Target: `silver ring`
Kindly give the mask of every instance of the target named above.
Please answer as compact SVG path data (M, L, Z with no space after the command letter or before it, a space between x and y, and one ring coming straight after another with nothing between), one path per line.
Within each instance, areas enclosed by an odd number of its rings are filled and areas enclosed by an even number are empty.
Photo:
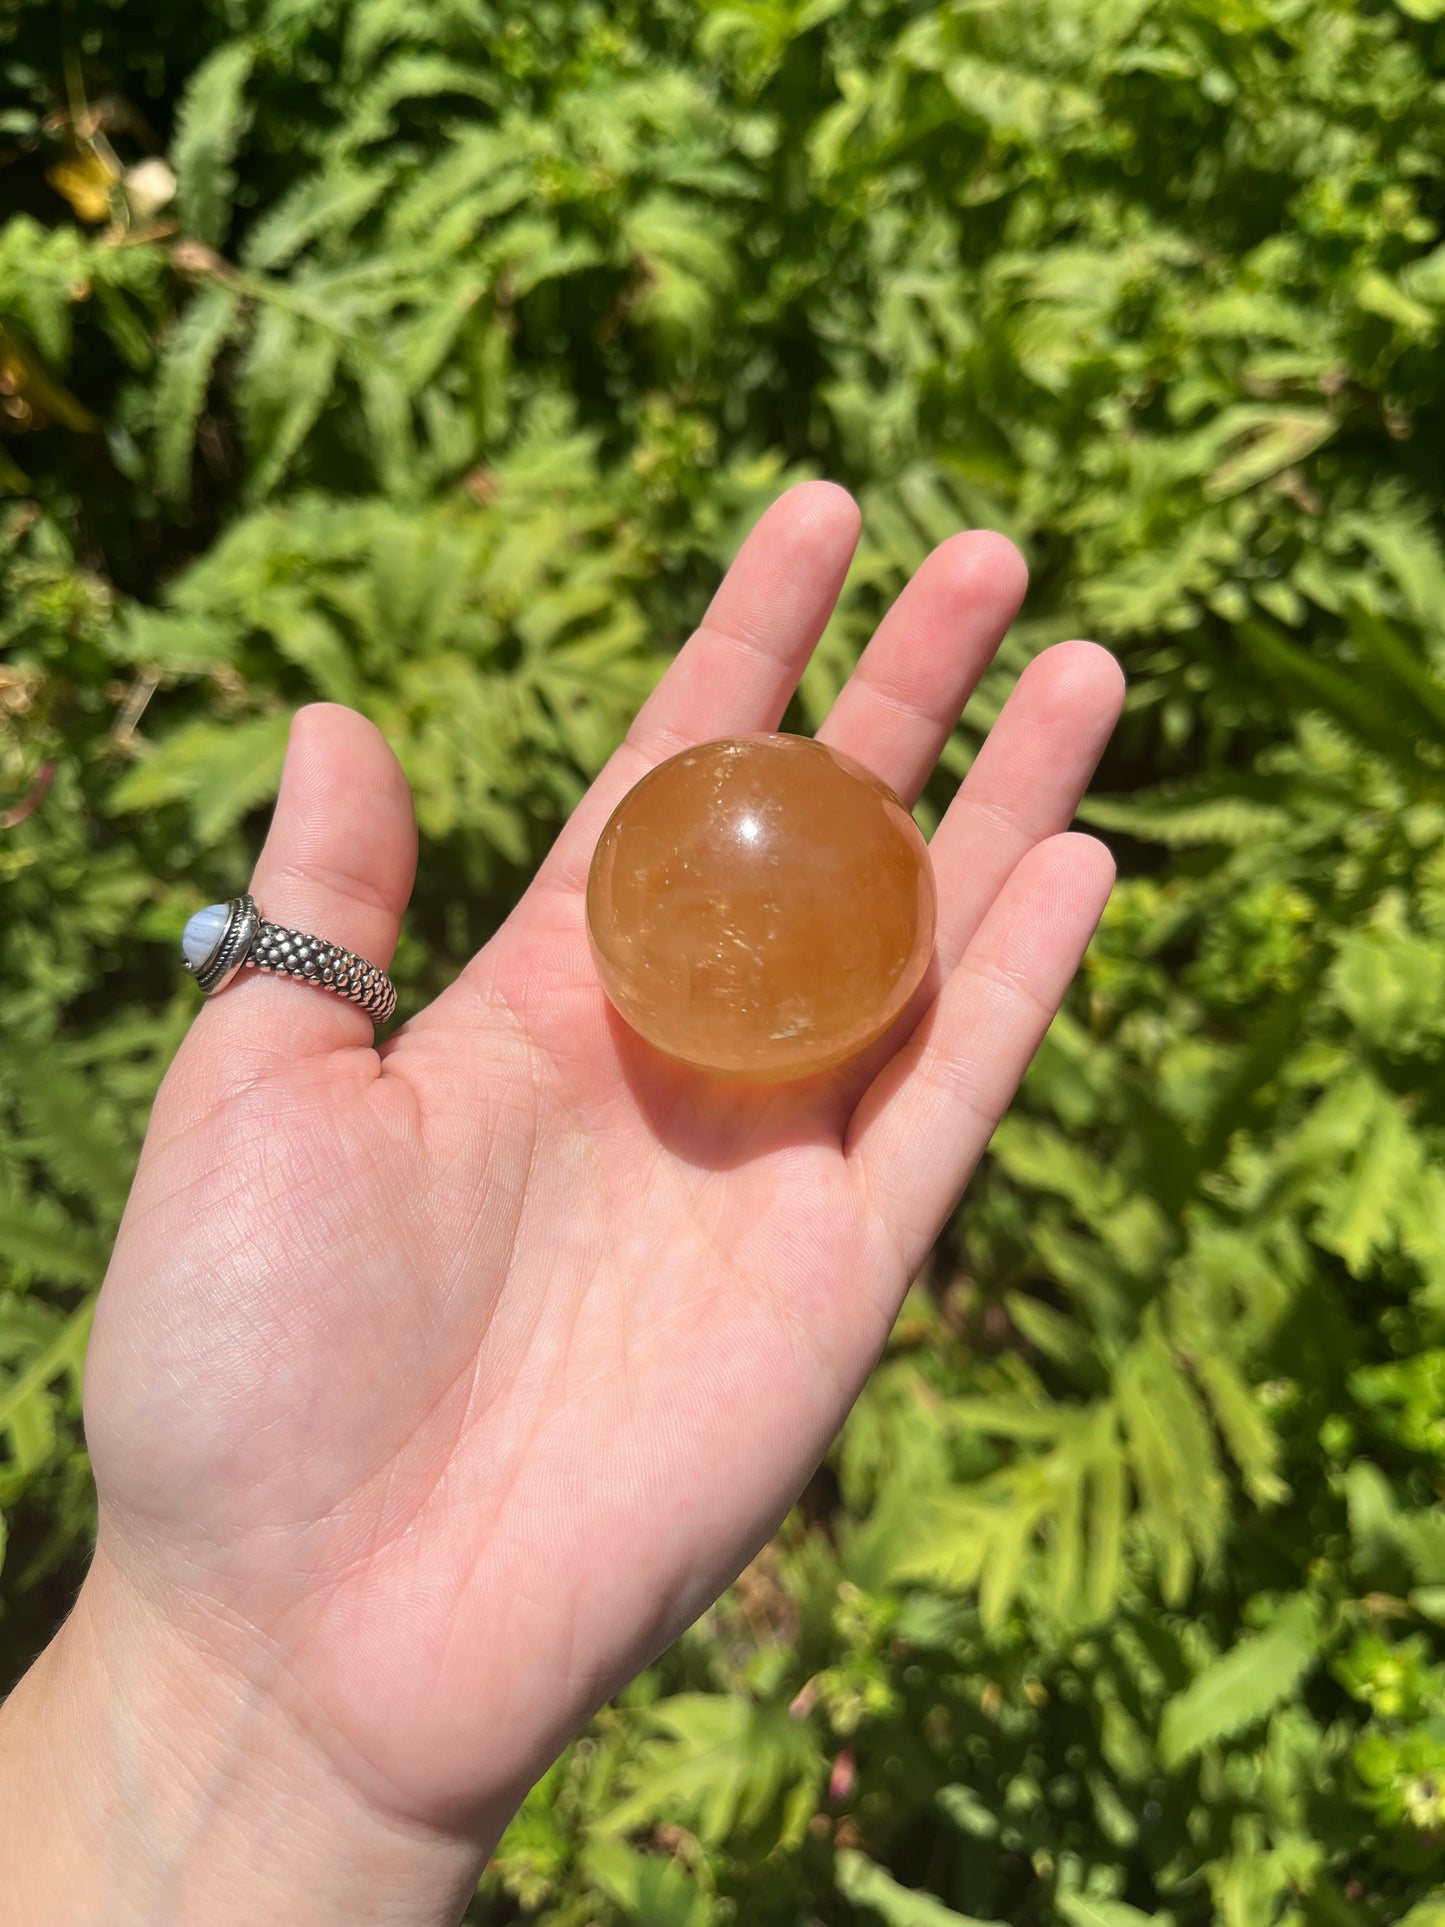
M350 951L311 934L281 927L262 918L253 898L245 894L225 904L213 905L195 914L188 922L183 937L182 965L207 997L225 988L243 967L295 978L322 987L359 1006L379 1026L393 1015L398 995L386 972Z

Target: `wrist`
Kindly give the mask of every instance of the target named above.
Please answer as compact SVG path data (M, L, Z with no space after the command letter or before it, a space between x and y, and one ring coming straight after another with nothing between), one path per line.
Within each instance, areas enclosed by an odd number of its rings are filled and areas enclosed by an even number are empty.
M119 1927L216 1927L274 1917L293 1927L323 1927L364 1918L380 1927L434 1927L459 1920L492 1840L481 1833L445 1831L383 1810L350 1781L271 1689L265 1655L218 1656L152 1608L99 1553L70 1619L0 1711L0 1833L11 1845L0 1863L0 1927L43 1919Z

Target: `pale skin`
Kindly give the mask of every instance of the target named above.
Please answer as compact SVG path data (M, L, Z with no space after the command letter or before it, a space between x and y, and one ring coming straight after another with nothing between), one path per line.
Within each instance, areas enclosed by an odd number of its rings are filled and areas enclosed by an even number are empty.
M587 947L582 892L597 833L639 775L688 743L775 727L842 584L857 534L857 509L840 488L812 482L783 495L751 534L703 620L560 837L516 913L445 994L376 1049L362 1013L309 988L247 973L202 1009L161 1091L93 1329L84 1405L101 1506L96 1555L73 1614L0 1713L0 1923L120 1927L454 1923L524 1790L593 1711L720 1593L776 1527L828 1446L881 1351L903 1294L955 1204L1069 982L1108 896L1113 864L1098 842L1066 831L1122 701L1118 667L1092 643L1061 643L1025 671L931 844L940 902L936 965L912 1009L865 1059L812 1081L766 1089L712 1081L657 1056L608 1011ZM417 847L407 784L380 734L356 713L323 704L300 712L253 890L267 915L387 961L411 887ZM967 532L936 549L899 597L819 733L913 801L1024 595L1024 564L1003 537Z

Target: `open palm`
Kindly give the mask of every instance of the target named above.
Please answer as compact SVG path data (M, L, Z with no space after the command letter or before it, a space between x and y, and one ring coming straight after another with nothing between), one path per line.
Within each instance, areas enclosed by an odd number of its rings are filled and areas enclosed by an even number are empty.
M935 968L914 1008L863 1062L797 1085L761 1089L718 1083L656 1056L608 1010L588 953L582 893L593 844L612 807L647 768L696 740L775 727L837 595L857 533L856 509L840 489L810 483L782 497L751 535L707 615L562 835L516 913L448 991L379 1049L353 1006L250 972L202 1010L166 1082L98 1311L87 1370L86 1421L102 1501L98 1564L271 1698L371 1801L420 1825L454 1826L513 1801L588 1713L716 1596L770 1533L819 1460L880 1351L903 1293L958 1196L1073 972L1110 887L1107 853L1065 829L1118 711L1121 682L1111 658L1085 642L1050 649L1023 676L932 843L941 906ZM388 960L411 885L416 845L406 784L379 734L353 712L323 705L298 716L273 825L252 886L266 916ZM969 533L935 551L891 610L820 734L913 800L1023 595L1023 564L1002 537Z

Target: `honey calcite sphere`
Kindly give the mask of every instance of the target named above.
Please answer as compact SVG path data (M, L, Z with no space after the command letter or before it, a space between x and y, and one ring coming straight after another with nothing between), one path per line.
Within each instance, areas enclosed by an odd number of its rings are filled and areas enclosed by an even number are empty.
M656 1048L699 1069L727 1077L773 1082L808 1075L841 1062L874 1041L898 1015L923 977L933 946L937 897L927 845L903 802L860 764L810 739L786 735L755 735L710 742L671 758L642 778L617 807L598 841L587 887L587 917L593 952L608 996L622 1016Z

